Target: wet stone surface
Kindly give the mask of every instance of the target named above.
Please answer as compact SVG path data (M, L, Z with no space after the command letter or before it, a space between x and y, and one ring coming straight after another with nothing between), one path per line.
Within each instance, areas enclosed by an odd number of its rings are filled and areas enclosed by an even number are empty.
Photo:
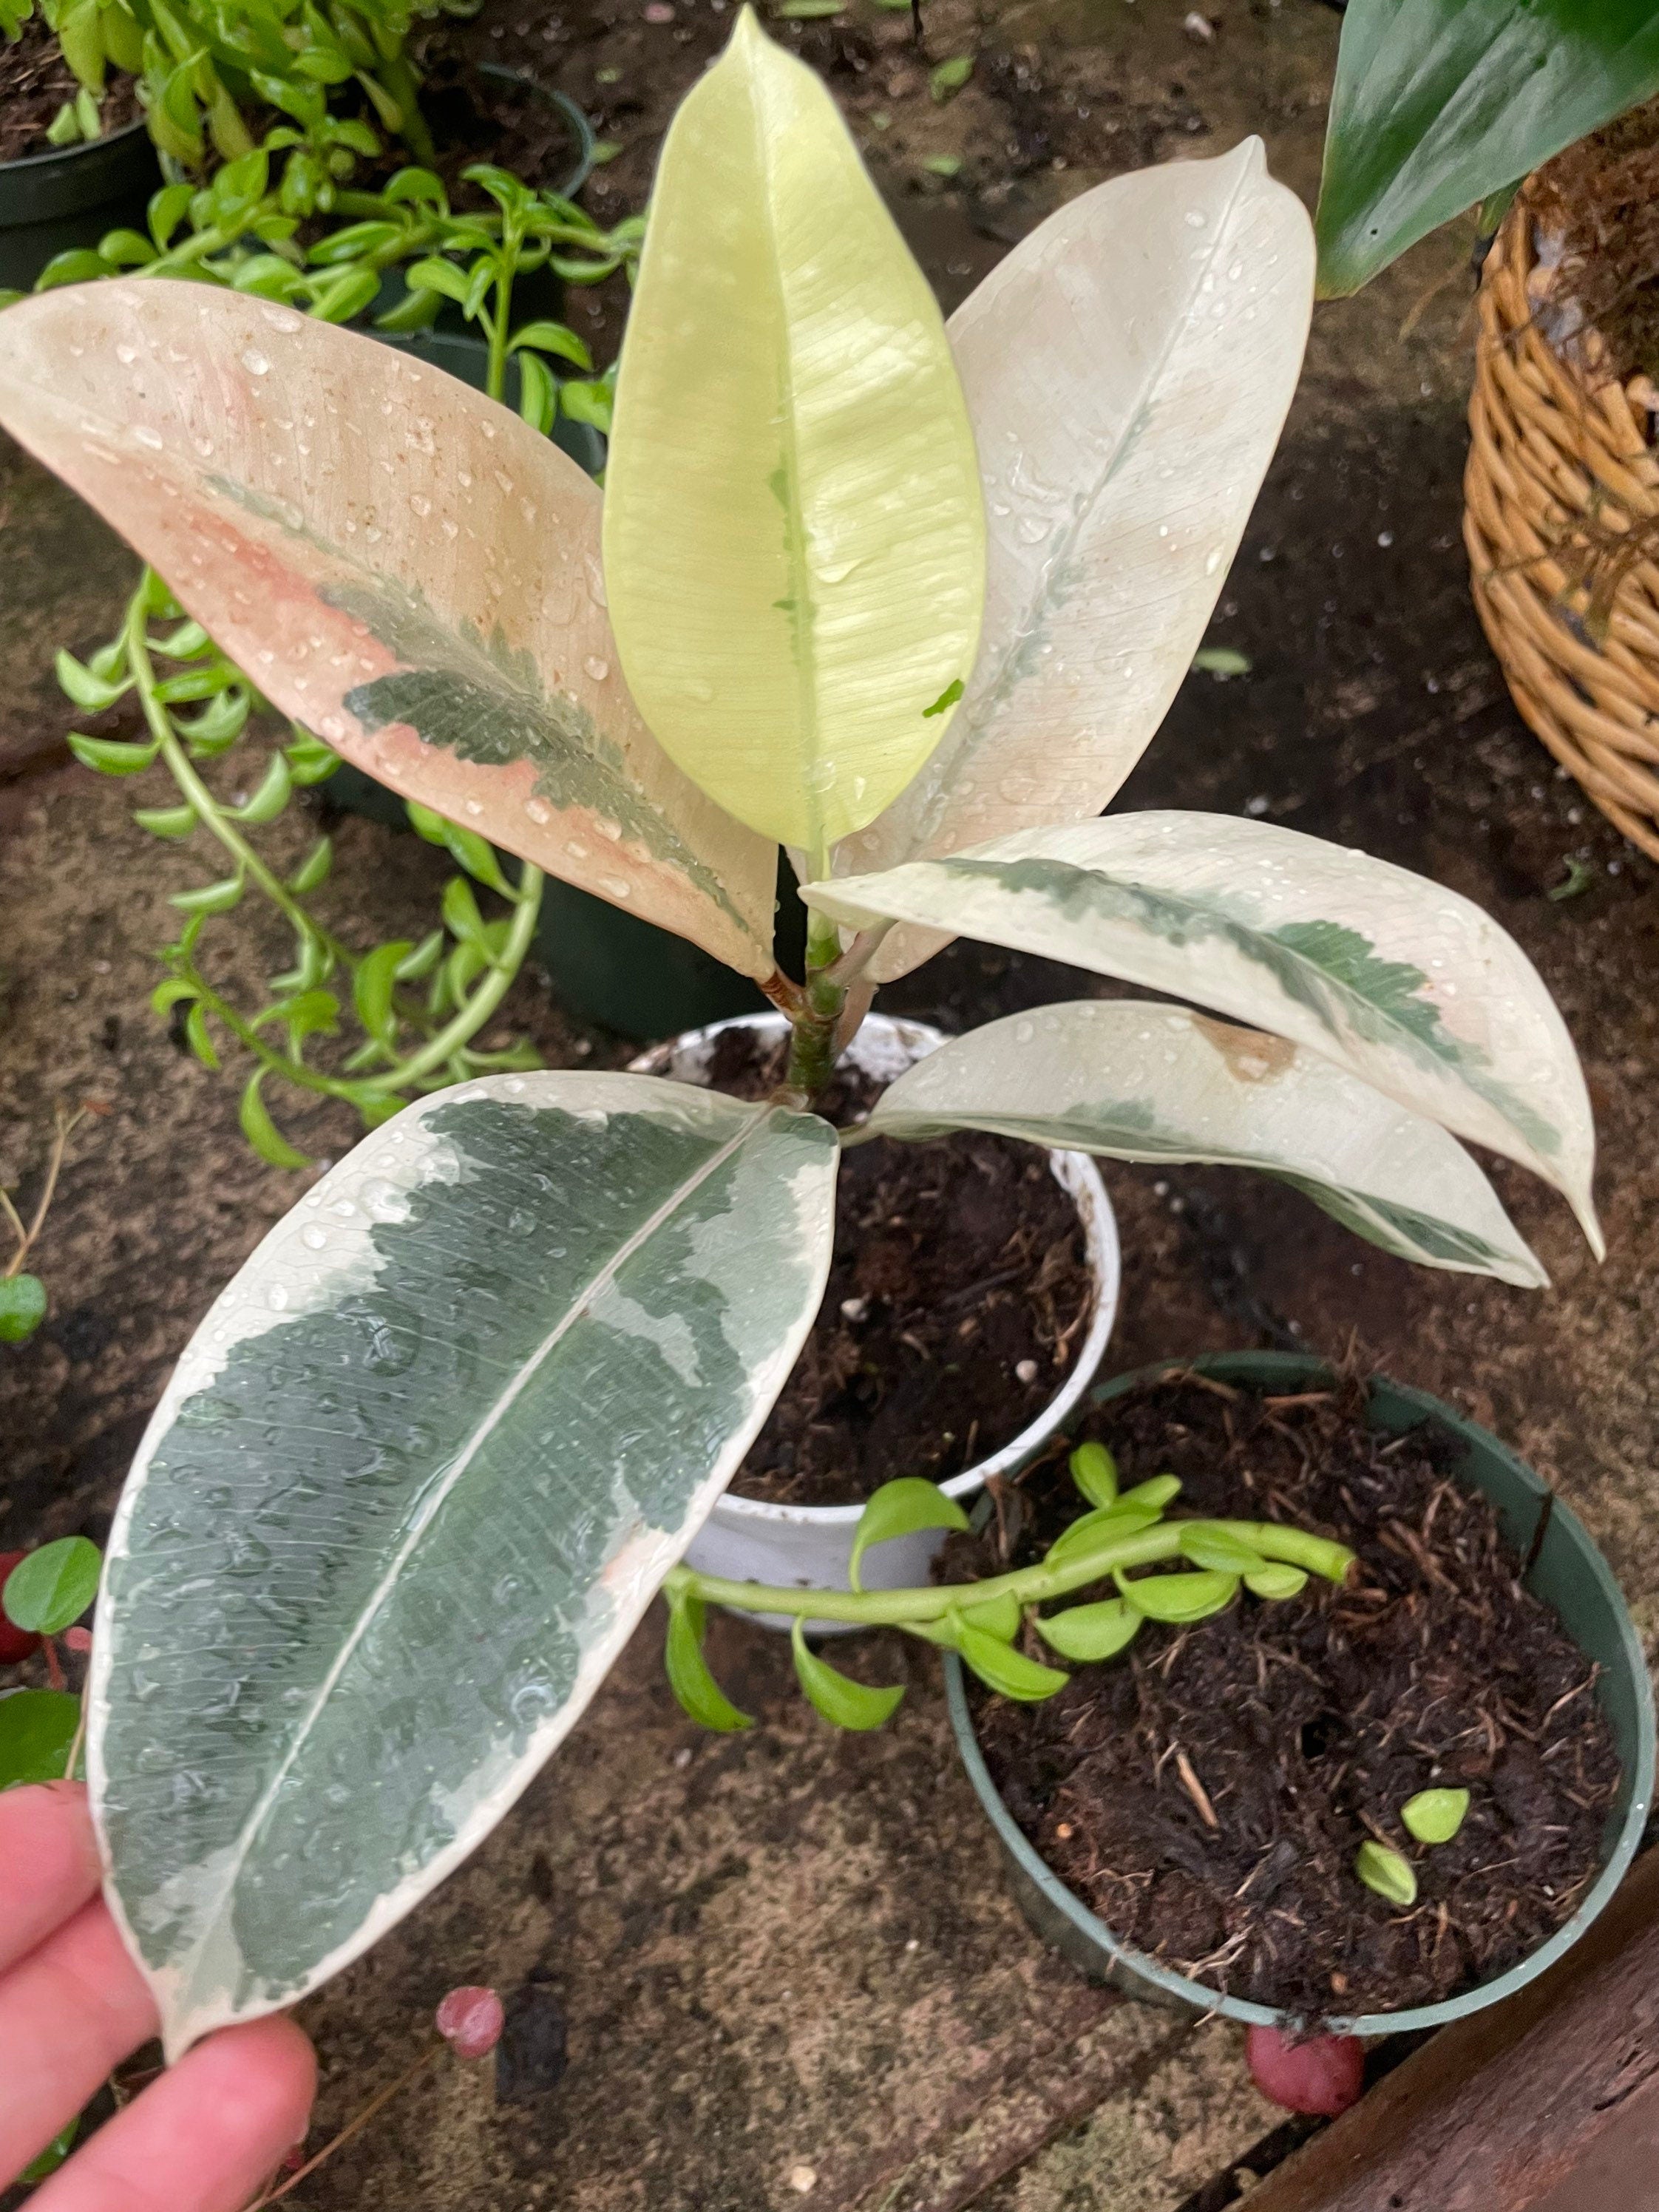
M714 1625L712 1656L757 1729L733 1740L698 1735L661 1682L658 1620L648 1622L558 1759L459 1876L306 2010L326 2069L319 2126L337 2124L405 2065L446 1988L488 1981L509 1997L541 1969L567 2031L557 2085L503 2106L489 2067L440 2069L291 2201L304 2212L780 2212L802 2203L823 2212L1170 2212L1276 2124L1249 2086L1234 2031L1120 2003L1041 1949L1003 1893L984 1826L954 1759L931 1654L872 1644L868 1679L914 1683L896 1726L878 1736L834 1738L795 1698L781 1643L732 1621ZM1500 1164L1498 1187L1555 1279L1545 1294L1412 1271L1353 1241L1290 1192L1226 1171L1107 1170L1125 1242L1125 1283L1112 1365L1243 1344L1346 1347L1488 1421L1553 1477L1607 1549L1646 1633L1659 1630L1659 1547L1651 1510L1659 1126L1653 1083L1659 881L1552 766L1516 715L1479 632L1457 532L1470 344L1465 233L1429 240L1358 301L1319 310L1303 392L1210 635L1252 659L1249 678L1191 679L1121 803L1247 811L1419 867L1489 906L1539 963L1583 1054L1600 1127L1608 1262L1595 1266L1558 1200ZM52 765L70 718L48 674L55 645L92 646L112 628L131 562L72 501L9 450L0 454L1 597L12 666L0 717L0 774L42 768L0 790L0 1179L32 1189L56 1097L100 1096L112 1115L78 1134L40 1261L53 1311L25 1352L0 1351L1 1547L80 1529L100 1537L147 1414L196 1319L300 1187L255 1162L237 1134L234 1091L181 1054L143 1003L170 921L165 894L202 878L189 851L140 836L127 811L167 799L155 775L118 784ZM1213 0L1210 44L1185 35L1176 9L1028 0L990 7L973 83L947 106L888 84L910 64L902 16L848 17L881 59L879 100L848 93L886 185L937 282L953 297L1067 191L1145 160L1218 152L1259 128L1275 170L1311 200L1338 16L1317 0ZM609 135L641 143L607 170L600 208L635 205L660 119L731 18L700 5L659 26L599 1L565 15L585 70L627 66ZM889 998L948 1027L1107 986L993 949L958 945ZM446 871L432 848L354 822L340 836L338 911L382 935L416 934ZM555 1064L620 1065L629 1048L580 1030L529 979L505 1010ZM933 58L980 35L968 0L932 0ZM337 1155L351 1132L325 1107L292 1124L298 1143ZM1589 887L1556 903L1574 856ZM964 183L920 166L956 154ZM804 51L843 34L807 24Z

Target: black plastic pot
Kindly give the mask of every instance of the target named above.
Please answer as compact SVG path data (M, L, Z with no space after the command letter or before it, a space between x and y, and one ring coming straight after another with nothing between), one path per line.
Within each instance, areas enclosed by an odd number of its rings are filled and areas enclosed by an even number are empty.
M157 158L143 118L99 139L0 165L0 287L27 291L48 261L67 249L94 246L111 229L127 226L143 230L149 198L161 183Z
M576 1015L638 1042L653 1041L769 1006L755 985L692 944L575 887L550 877L544 888L535 948L562 1003ZM371 333L410 356L443 368L481 392L487 384L488 348L476 336L439 330L410 338ZM349 764L331 776L325 789L331 803L398 830L408 827L403 800ZM804 955L805 918L787 860L780 867L778 944L783 963L799 972ZM591 427L560 418L551 433L556 441L592 474L604 467L605 441ZM509 361L506 395L508 404L517 404L516 369Z
M571 142L570 167L552 189L560 198L573 198L591 174L597 137L586 113L568 94L545 86L527 73L495 63L485 62L476 64L477 77L518 87L558 112L568 130ZM514 320L559 319L563 309L564 285L551 268L545 264L516 279L514 295ZM400 304L408 293L402 270L394 267L386 273L380 289L364 320L364 326ZM434 332L471 337L472 331L458 303L445 300L433 327Z
M1426 1394L1376 1376L1368 1385L1367 1423L1392 1436L1431 1421L1456 1439L1462 1455L1453 1478L1491 1499L1508 1543L1527 1561L1526 1587L1555 1612L1598 1674L1596 1697L1614 1737L1622 1768L1619 1796L1605 1825L1601 1871L1571 1920L1509 1972L1452 1998L1399 2012L1325 2021L1323 2029L1365 2038L1437 2028L1505 1998L1550 1966L1576 1942L1613 1897L1641 1840L1653 1799L1656 1756L1655 1706L1642 1646L1613 1574L1583 1526L1536 1474L1490 1432ZM1301 2022L1270 2007L1222 1995L1171 1971L1121 1940L1049 1869L1003 1804L979 1748L959 1660L945 1655L950 1722L970 1782L993 1826L1012 1894L1036 1932L1089 1976L1144 2000L1296 2031ZM1294 1353L1236 1352L1164 1363L1115 1378L1092 1393L1098 1404L1173 1369L1188 1368L1249 1389L1292 1391L1329 1387L1333 1370L1315 1358Z

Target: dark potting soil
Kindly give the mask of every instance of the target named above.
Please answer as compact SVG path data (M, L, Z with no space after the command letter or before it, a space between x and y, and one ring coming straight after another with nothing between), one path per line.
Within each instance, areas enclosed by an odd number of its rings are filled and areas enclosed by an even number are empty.
M832 1506L858 1502L898 1474L946 1480L1002 1447L1038 1415L1060 1388L1086 1332L1094 1292L1077 1210L1037 1149L973 1132L914 1146L878 1139L846 1152L839 1169L835 1252L824 1299L799 1361L732 1485L739 1494L777 1503ZM718 1040L708 1080L739 1097L763 1097L781 1081L786 1045L730 1030ZM842 1127L868 1111L881 1085L846 1069L817 1109Z
M0 41L0 164L53 152L46 132L66 102L74 99L79 86L43 15L38 11L25 22L15 41ZM109 78L100 112L106 134L134 120L139 112L135 80L116 72Z
M1597 381L1642 374L1659 380L1659 101L1655 100L1572 145L1542 168L1532 186L1534 236L1540 266L1532 282L1540 327L1564 356Z
M1243 1601L1187 1629L1148 1624L1121 1659L1077 1668L1069 1686L1046 1703L1018 1705L975 1689L975 1724L995 1785L1041 1856L1114 1932L1164 1964L1218 1990L1314 2017L1394 2010L1446 1998L1512 1967L1570 1917L1593 1878L1620 1769L1609 1729L1594 1698L1595 1673L1554 1614L1525 1591L1490 1504L1450 1479L1456 1445L1430 1425L1394 1441L1364 1426L1361 1385L1302 1397L1262 1398L1182 1375L1093 1409L1072 1438L1097 1437L1115 1454L1125 1486L1167 1471L1182 1479L1177 1512L1297 1522L1349 1543L1360 1559L1357 1585L1340 1590L1315 1580L1288 1602ZM1000 1514L981 1547L1001 1565L1034 1560L1081 1509L1060 1448L996 1493ZM1471 1807L1455 1839L1430 1849L1412 1841L1398 1808L1419 1790L1467 1787ZM1411 1860L1419 1888L1415 1907L1402 1911L1360 1884L1354 1854L1369 1835ZM962 1572L969 1539L954 1539L945 1572Z

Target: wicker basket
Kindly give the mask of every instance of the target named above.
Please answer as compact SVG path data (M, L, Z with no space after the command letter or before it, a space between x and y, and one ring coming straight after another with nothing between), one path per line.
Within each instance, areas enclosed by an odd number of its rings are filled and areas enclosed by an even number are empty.
M1627 838L1659 860L1659 565L1626 541L1632 526L1652 524L1651 547L1659 555L1659 458L1650 446L1650 410L1613 378L1599 380L1565 364L1538 329L1529 282L1534 264L1528 195L1523 189L1505 221L1486 260L1480 295L1480 331L1470 412L1472 445L1465 477L1465 536L1479 615L1522 716Z

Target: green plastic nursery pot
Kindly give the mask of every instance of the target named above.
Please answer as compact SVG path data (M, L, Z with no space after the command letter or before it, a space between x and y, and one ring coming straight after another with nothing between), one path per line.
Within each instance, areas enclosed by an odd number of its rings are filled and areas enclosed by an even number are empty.
M142 118L103 137L0 165L0 287L27 292L50 258L66 250L92 246L112 228L143 228L148 200L161 181L154 147Z
M1403 2011L1321 2020L1322 2030L1367 2038L1440 2027L1507 1997L1547 1969L1577 1942L1612 1898L1633 1856L1648 1817L1655 1777L1655 1707L1641 1647L1613 1575L1577 1518L1557 1499L1525 1582L1529 1590L1556 1612L1585 1656L1601 1667L1597 1697L1615 1738L1623 1771L1619 1797L1606 1825L1601 1872L1573 1918L1510 1972L1456 1997ZM946 1654L947 1696L952 1728L971 1783L995 1831L1013 1893L1035 1931L1088 1974L1142 2000L1218 2014L1247 2024L1298 2027L1295 2015L1218 1993L1170 1970L1119 1940L1050 1870L1014 1821L990 1778L974 1732L960 1662ZM1425 1393L1378 1377L1369 1385L1370 1424L1393 1436L1431 1419L1463 1444L1464 1455L1454 1475L1494 1502L1505 1538L1523 1559L1529 1554L1550 1493L1544 1481L1494 1436ZM1116 1378L1094 1391L1093 1402L1102 1403L1160 1375L1185 1368L1249 1389L1287 1392L1326 1386L1335 1378L1324 1362L1297 1353L1240 1352L1165 1362Z

